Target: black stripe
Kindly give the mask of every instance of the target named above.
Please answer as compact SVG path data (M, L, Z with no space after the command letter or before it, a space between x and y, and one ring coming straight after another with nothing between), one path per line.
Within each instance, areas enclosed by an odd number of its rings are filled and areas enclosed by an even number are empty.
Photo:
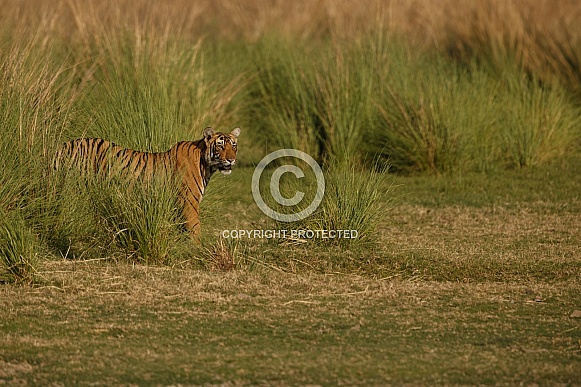
M194 203L192 203L191 199L190 201L190 197L187 197L185 198L188 203L189 203L191 207L190 208L194 209L199 216L199 209L197 208L196 207Z
M191 187L187 184L186 185L187 190L191 193L191 197L192 195L198 202L200 201L196 196L196 192L193 191ZM198 195L199 193L201 197L203 195L201 191L198 191Z
M203 193L204 191L205 185L201 187L197 179L196 178L195 174L193 177L194 182L195 180L196 186L197 186L199 191L201 192L199 193Z
M146 159L145 154L146 153L140 152L136 154L137 164L136 163L135 168L133 171L134 176L137 177L141 176L143 172L146 163Z
M101 148L107 143L103 140L97 145L96 152L95 163L97 164L96 167L100 167L101 166L105 167L109 164L105 164L105 159L109 153L110 155L108 143L104 149Z

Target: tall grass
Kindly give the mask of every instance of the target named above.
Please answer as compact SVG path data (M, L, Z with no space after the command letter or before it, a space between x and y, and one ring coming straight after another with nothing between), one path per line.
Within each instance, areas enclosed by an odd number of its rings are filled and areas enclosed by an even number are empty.
M447 20L441 31L440 43L442 48L454 58L462 62L476 60L495 69L500 73L504 71L507 61L512 63L534 78L550 84L556 83L573 92L578 99L581 95L581 30L577 22L581 12L578 2L565 0L551 3L514 0L512 1L473 2L464 11Z
M86 57L98 59L87 61L85 71L91 73L91 79L86 82L90 90L80 102L84 115L80 117L84 124L84 128L77 128L76 136L82 135L103 137L118 142L124 146L146 151L166 150L177 141L199 139L204 127L223 125L236 110L230 103L241 87L240 78L224 79L213 72L207 72L200 40L192 41L178 37L151 33L148 25L135 25L132 30L112 31L99 24L99 19L90 19L79 23L83 25L91 23L93 27L83 32L91 36L83 36L82 51ZM85 17L81 10L77 10L77 21Z
M69 81L64 74L64 65L52 62L51 47L42 46L36 38L15 40L3 34L0 38L2 44L0 62L0 125L2 132L0 139L0 191L0 206L6 208L17 208L23 205L29 197L28 193L34 193L36 183L40 183L42 174L47 170L42 168L42 158L46 157L53 150L62 129L68 124L71 101L66 89Z
M101 227L102 234L99 238L109 249L109 253L119 251L129 260L146 264L161 264L170 265L178 261L187 249L190 241L187 234L182 231L181 209L177 199L177 185L175 181L160 178L152 180L146 183L141 181L137 182L120 181L116 179L108 180L91 180L89 191L97 222Z
M404 62L395 65L387 73L377 100L379 119L375 124L373 134L376 141L374 145L377 152L389 159L394 169L405 172L416 171L435 173L445 173L467 171L491 171L509 167L533 166L562 155L574 144L579 127L575 119L578 110L560 89L548 86L525 76L512 63L506 63L502 73L490 72L488 68L475 63L462 67L441 57L424 55L415 56L412 62L400 55L393 58Z
M250 95L254 100L254 114L259 124L260 134L268 139L273 148L292 148L304 151L321 161L331 158L343 162L360 156L366 133L370 109L373 104L373 70L357 52L351 52L338 42L333 47L319 46L314 49L305 50L298 45L282 40L265 40L254 52L257 77L255 84L256 90Z
M46 229L48 215L53 208L54 202L47 201L48 183L48 162L63 129L70 121L70 113L72 98L69 87L72 81L66 66L55 57L53 46L47 43L42 35L24 36L0 30L0 213L3 217L0 233L0 261L6 272L9 280L18 281L30 280L37 269L37 256L40 252L43 238L42 231Z
M9 215L3 214L0 223L0 282L8 282L12 283L27 282L33 281L37 271L38 261L39 245L34 235L23 219L13 213Z
M309 216L291 223L276 222L277 229L287 230L287 237L307 240L311 239L316 242L349 245L372 244L377 242L377 228L384 217L388 215L394 196L386 165L375 163L375 168L367 168L364 164L356 163L347 164L339 162L334 162L324 171L325 189L319 207ZM305 195L298 205L290 207L285 207L272 202L268 205L279 213L294 214L305 209L314 199L317 186L312 176L306 173L303 179L281 179L280 191L283 197L290 197L297 192L301 192ZM293 236L293 230L332 231L332 235L317 236L297 233ZM336 230L348 230L346 236L337 234Z
M446 63L442 60L418 56L411 62L400 53L394 57L394 64L386 73L382 88L378 90L377 108L380 114L380 121L376 123L374 134L374 145L378 153L388 158L396 171L421 171L435 173L453 171L467 161L466 157L471 140L483 144L484 138L476 138L477 133L487 134L494 116L493 93L495 84L488 79L480 79L480 74L469 74Z
M395 172L453 173L460 171L490 171L507 167L532 166L559 156L568 150L578 134L578 126L575 122L576 109L568 97L557 87L547 85L523 74L514 63L506 62L501 73L477 62L461 65L431 50L424 52L412 52L406 44L381 33L370 36L366 43L335 42L332 48L325 47L314 52L285 41L265 42L258 45L256 91L249 96L255 100L253 114L259 124L260 135L274 148L295 148L314 155L319 161L352 162L380 155L388 159Z
M94 248L99 255L109 247L144 263L169 263L184 250L181 245L171 191L136 185L131 189L116 183L88 183L78 175L76 183L59 186L58 179L51 180L50 159L61 141L81 137L103 137L127 147L148 151L166 151L175 141L198 139L204 127L247 123L254 140L245 143L257 153L264 149L293 148L305 151L324 164L330 180L328 196L316 218L318 228L357 227L374 223L378 191L369 184L381 186L385 171L372 172L376 155L388 159L394 172L449 173L533 167L565 154L580 137L579 122L581 29L577 22L581 9L575 1L561 0L556 6L519 0L466 2L459 8L456 1L407 3L397 2L320 1L278 2L255 0L243 7L235 1L212 2L208 0L163 2L91 0L58 0L49 4L0 0L0 135L0 211L7 217L3 247L27 261L46 245L57 254L68 255L71 248L81 254Z
M70 259L97 258L106 250L102 247L110 245L110 237L103 238L103 229L95 212L96 208L92 199L90 187L96 186L88 176L73 168L67 171L61 170L57 171L50 177L49 188L44 199L49 206L45 209L42 223L44 227L40 232L48 248L58 256Z
M471 88L462 89L463 83L460 79L460 74L436 61L432 62L424 61L408 69L405 65L410 65L404 57L398 56L405 63L396 63L385 80L385 87L380 89L380 98L376 104L382 120L376 124L378 129L374 133L375 147L378 154L383 155L388 159L396 171L417 171L438 172L451 170L457 166L462 150L466 145L461 136L466 127L461 121L476 111L483 112L486 105L480 106L479 100L461 98L461 92L470 92ZM464 103L474 103L468 107Z
M321 230L355 230L358 238L338 239L339 242L345 244L377 242L377 229L380 223L388 213L394 197L392 187L386 173L388 167L382 166L371 169L365 169L361 165L353 164L348 166L342 165L331 167L325 175L326 179L326 187L324 197L319 210L313 217L307 221L309 228L315 228Z
M498 110L501 117L499 132L501 145L505 153L505 161L509 166L520 167L535 166L558 157L569 151L579 137L579 109L572 105L567 95L560 89L552 87L544 87L534 80L531 81L519 74L512 74L512 77L508 76L509 81L503 88L503 92L499 99L500 105Z
M410 2L375 0L363 2L354 0L273 2L269 0L254 0L241 3L235 0L213 1L209 0L158 2L126 0L58 0L42 5L24 1L4 0L0 3L4 11L1 16L3 24L11 31L31 26L51 27L51 34L44 37L47 41L53 36L70 46L85 45L98 35L100 43L114 42L121 31L128 31L147 30L152 35L196 41L201 38L222 41L256 42L269 36L278 35L305 45L315 42L327 41L332 37L348 40L364 40L372 32L385 31L402 37L417 49L434 48L461 61L471 61L475 58L480 61L502 66L506 58L510 58L527 72L544 81L556 81L578 95L581 83L580 60L581 29L577 21L581 13L581 6L574 0L537 1L521 0L488 0L466 1L444 0L436 2L425 0ZM107 29L113 33L111 40L100 32Z
M375 89L374 84L376 80L373 64L368 61L366 50L345 48L342 44L335 42L333 51L327 54L327 60L323 61L315 76L316 83L312 86L319 92L316 104L316 114L322 125L322 129L319 135L324 142L327 154L337 162L342 163L355 161L366 156L365 147L368 140L366 136L369 131L370 117L372 113Z
M284 148L301 150L319 158L323 156L325 151L321 134L321 123L315 112L316 100L313 76L313 63L308 60L313 56L301 47L288 42L282 42L278 40L264 40L251 53L255 66L253 70L256 74L256 80L250 93L251 100L250 113L255 121L257 132L257 141L264 138L269 148L279 149Z

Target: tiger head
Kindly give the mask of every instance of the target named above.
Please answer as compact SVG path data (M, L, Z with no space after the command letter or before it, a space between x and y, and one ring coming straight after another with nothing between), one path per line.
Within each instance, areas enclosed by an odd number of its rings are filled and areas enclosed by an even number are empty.
M205 158L206 164L212 172L219 170L222 174L227 175L231 173L231 170L236 161L237 147L237 139L240 133L240 127L233 129L231 133L227 134L215 131L209 127L204 130L204 139L206 146Z

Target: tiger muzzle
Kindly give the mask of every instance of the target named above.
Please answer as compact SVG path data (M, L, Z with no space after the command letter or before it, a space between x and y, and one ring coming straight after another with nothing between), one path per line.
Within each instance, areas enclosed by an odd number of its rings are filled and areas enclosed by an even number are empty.
M225 175L227 175L231 173L232 167L235 163L236 160L235 159L233 160L226 160L222 162L219 168L220 172Z

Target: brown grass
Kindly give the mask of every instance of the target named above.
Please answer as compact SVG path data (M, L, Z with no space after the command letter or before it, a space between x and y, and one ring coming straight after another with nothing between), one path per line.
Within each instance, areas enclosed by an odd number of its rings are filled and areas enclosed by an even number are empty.
M396 271L401 270L402 275L422 279L440 279L471 282L506 281L524 281L543 278L550 282L581 276L581 256L578 251L581 238L581 217L577 212L545 213L539 210L543 205L538 205L511 210L501 207L475 208L459 206L429 208L415 205L405 205L394 208L383 229L384 251L387 256L397 258L388 260L386 264Z
M279 1L275 0L220 1L202 0L149 1L145 0L60 0L38 3L31 1L0 0L2 26L14 34L39 34L46 45L53 37L66 42L76 41L88 46L93 39L100 40L122 31L143 37L155 35L164 39L175 37L195 42L201 38L255 41L268 34L310 40L331 37L343 39L358 39L373 31L385 31L393 35L400 35L417 47L435 48L460 60L480 59L501 67L505 65L508 58L536 77L548 82L557 80L576 92L581 92L581 25L577 22L581 15L581 3L574 0L540 1L516 0L487 0L401 1L374 0L362 2L357 0L316 0ZM107 42L100 41L99 45L106 46Z
M524 50L531 49L537 43L535 34L554 33L564 34L557 38L579 37L581 28L576 22L581 11L581 5L574 0L541 1L513 0L447 0L436 2L428 0L409 1L397 0L374 0L363 2L356 0L335 1L331 0L299 0L291 2L274 0L219 1L199 0L152 1L148 0L60 0L39 4L30 1L2 0L0 5L4 11L0 19L24 30L35 31L29 26L36 26L36 30L53 30L61 32L61 37L83 34L93 28L117 30L144 28L163 34L178 36L209 37L255 40L268 33L311 39L330 35L351 38L381 28L400 34L418 43L441 45L452 34L458 38L457 44L476 39L490 40Z
M490 253L501 253L502 246L510 246L520 241L528 241L540 251L551 246L562 249L559 255L580 257L574 254L577 247L574 242L581 239L581 217L577 212L545 214L525 207L517 210L509 210L501 207L477 208L455 206L439 208L431 208L409 205L403 205L393 209L387 226L384 230L384 236L388 244L397 249L423 248L444 249L458 257L469 255L467 250L486 250ZM547 257L555 254L547 252Z
M549 284L541 282L468 284L448 282L377 280L355 276L305 274L301 276L258 271L209 272L62 260L46 263L43 274L47 282L44 286L28 287L6 286L0 288L0 316L2 321L0 382L39 384L169 384L266 384L271 385L308 384L337 385L401 384L426 385L477 384L487 381L512 385L521 382L547 384L574 382L579 370L578 324L568 316L578 307L580 285L578 281L565 284Z
M41 273L46 282L32 286L7 285L0 288L3 310L10 316L18 312L25 312L46 304L68 302L74 303L76 299L94 298L95 304L123 302L134 308L150 305L161 305L166 301L180 300L189 302L214 301L227 305L239 299L259 299L275 301L280 306L328 297L387 300L396 300L400 297L409 298L418 292L425 293L470 289L476 299L491 297L506 289L539 289L535 295L543 290L557 289L560 284L547 284L542 282L461 284L449 282L415 281L400 281L396 279L372 279L356 275L324 275L309 273L298 275L260 270L250 271L232 270L227 273L198 270L157 267L138 265L125 265L99 260L80 261L61 260L57 261L45 261ZM17 305L20 301L28 300L28 306L21 309L10 309L9 305ZM534 296L523 295L521 302L534 301ZM580 281L571 281L568 286L573 289L581 285Z
M205 254L209 263L209 265L212 270L223 271L230 271L236 268L237 264L237 248L236 241L227 240L223 238L219 238L211 247L206 248Z

